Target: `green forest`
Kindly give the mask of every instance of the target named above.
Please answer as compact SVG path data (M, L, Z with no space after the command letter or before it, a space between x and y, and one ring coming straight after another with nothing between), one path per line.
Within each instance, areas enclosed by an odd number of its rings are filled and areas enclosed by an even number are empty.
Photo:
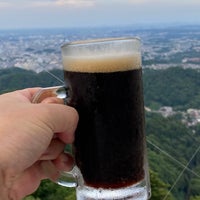
M162 106L171 106L177 110L185 110L189 108L193 108L200 109L200 75L199 70L189 69L183 69L179 67L170 68L163 70L159 70L145 69L143 74L145 106L157 109Z
M183 69L179 67L170 68L161 70L143 69L143 81L145 106L154 111L158 110L163 106L170 106L177 112L173 115L168 117L164 117L158 112L152 112L146 111L146 120L145 125L147 143L152 195L151 200L200 200L200 155L198 151L200 139L200 123L193 126L187 126L187 124L182 122L182 116L179 112L184 113L188 108L200 109L200 71L193 69ZM42 87L53 86L62 84L46 72L37 73L16 68L0 69L0 94L7 92L28 87ZM75 200L75 190L62 187L48 180L44 180L37 191L24 199L25 200ZM63 75L61 70L54 70L50 72L63 80Z

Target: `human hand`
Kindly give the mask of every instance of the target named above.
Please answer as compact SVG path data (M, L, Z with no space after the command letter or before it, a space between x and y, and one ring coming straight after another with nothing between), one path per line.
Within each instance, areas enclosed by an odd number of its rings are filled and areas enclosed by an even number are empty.
M6 199L18 200L35 191L39 185L42 179L49 178L53 180L57 179L59 175L59 171L67 171L71 169L73 165L73 159L68 155L63 153L64 148L66 143L72 143L74 139L74 132L76 128L78 120L78 115L75 109L64 105L52 103L52 104L45 103L37 104L32 104L31 101L33 94L39 89L35 88L31 88L0 95L0 195L1 199L8 200Z

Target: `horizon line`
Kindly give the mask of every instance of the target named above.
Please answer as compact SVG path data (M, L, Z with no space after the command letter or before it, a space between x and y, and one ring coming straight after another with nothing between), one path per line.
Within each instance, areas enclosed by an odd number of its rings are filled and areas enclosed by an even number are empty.
M71 26L65 27L67 26L57 26L59 27L54 26L50 27L51 26L41 27L2 27L1 26L0 31L5 31L28 30L47 30L52 29L50 30L61 29L78 29L99 28L126 28L130 27L141 28L152 28L156 29L161 28L172 28L176 26L200 26L200 22L154 22L150 23L139 23L123 24L119 24L101 25L89 25Z

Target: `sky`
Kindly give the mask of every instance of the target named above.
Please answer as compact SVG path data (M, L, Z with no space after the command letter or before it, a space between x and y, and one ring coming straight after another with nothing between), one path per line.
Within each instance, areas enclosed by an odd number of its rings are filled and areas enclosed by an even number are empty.
M131 25L138 24L136 25L155 24L174 24L179 23L200 24L200 0L0 0L0 29L17 28L45 28L62 27L66 28L71 27L105 26L126 25Z

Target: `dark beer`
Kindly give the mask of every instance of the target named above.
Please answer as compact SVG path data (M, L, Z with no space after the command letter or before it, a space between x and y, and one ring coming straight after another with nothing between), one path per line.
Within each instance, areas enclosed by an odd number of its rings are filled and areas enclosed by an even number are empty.
M70 105L76 108L79 114L79 121L75 136L75 155L76 163L82 174L86 185L97 188L119 188L132 185L144 179L144 171L143 167L144 157L144 128L143 91L141 78L142 74L141 68L140 57L136 56L135 61L133 55L129 57L119 58L105 58L101 60L94 60L89 62L89 59L79 60L77 64L68 58L68 64L64 64L65 68L65 78L67 86L70 88Z

